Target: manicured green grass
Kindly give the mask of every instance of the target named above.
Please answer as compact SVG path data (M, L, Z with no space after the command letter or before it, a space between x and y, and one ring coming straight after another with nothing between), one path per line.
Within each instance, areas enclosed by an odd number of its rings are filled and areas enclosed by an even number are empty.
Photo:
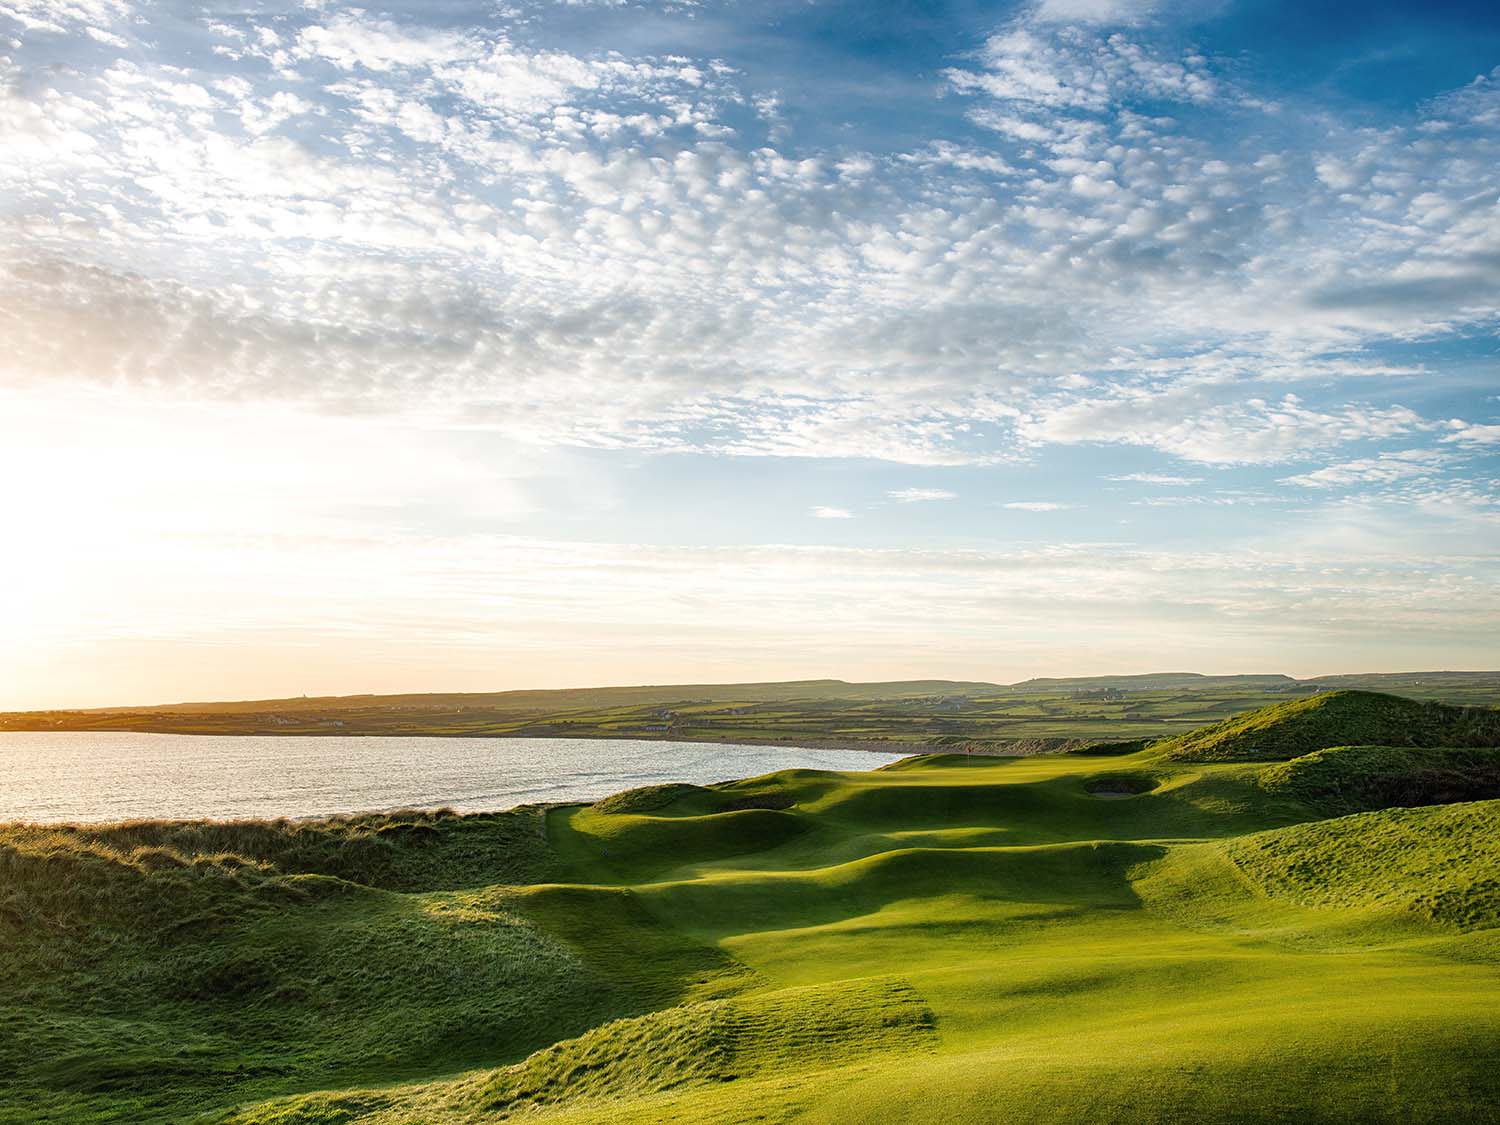
M929 755L866 774L792 770L718 786L657 786L585 805L468 817L407 814L308 824L0 830L0 989L0 1121L193 1121L264 1125L544 1122L1462 1121L1494 1119L1500 1106L1500 813L1492 750L1412 747L1426 727L1387 747L1322 748L1284 762L1184 761L1173 745L1019 759ZM1240 724L1278 747L1309 736L1304 710ZM1314 709L1317 742L1331 712Z

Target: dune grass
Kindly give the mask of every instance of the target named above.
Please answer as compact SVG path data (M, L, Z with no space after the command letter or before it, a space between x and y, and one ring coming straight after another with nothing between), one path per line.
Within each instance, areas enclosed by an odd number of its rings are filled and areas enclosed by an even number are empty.
M1341 746L1307 754L1263 771L1260 784L1269 791L1288 794L1332 816L1391 807L1442 804L1500 798L1500 748L1441 748L1423 749L1377 746Z
M1288 759L1333 746L1358 744L1406 747L1486 747L1500 745L1500 711L1489 708L1455 706L1437 702L1408 699L1371 691L1339 690L1266 707L1222 721L1157 744L1166 757L1181 761L1228 761Z
M1491 799L1493 751L1413 747L1411 732L1392 747L1319 748L1285 762L1188 761L1159 745L1124 753L998 759L931 754L866 774L791 770L717 786L656 786L588 805L477 816L409 814L304 824L0 830L0 980L0 1121L192 1121L263 1125L567 1122L1420 1121L1494 1119L1500 1096L1500 800ZM1308 736L1295 712L1240 725L1283 748Z

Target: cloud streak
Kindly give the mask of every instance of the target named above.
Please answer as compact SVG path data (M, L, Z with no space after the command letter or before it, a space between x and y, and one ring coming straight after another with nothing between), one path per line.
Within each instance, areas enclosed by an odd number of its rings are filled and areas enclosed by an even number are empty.
M958 494L945 489L931 488L907 488L887 492L887 497L895 502L903 504L932 502L956 499Z

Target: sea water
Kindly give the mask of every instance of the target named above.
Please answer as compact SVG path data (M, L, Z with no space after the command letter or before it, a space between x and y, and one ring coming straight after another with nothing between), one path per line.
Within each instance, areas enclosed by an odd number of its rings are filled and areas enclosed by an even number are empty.
M499 810L526 803L588 801L637 786L671 782L704 784L794 767L844 771L874 769L901 756L868 751L629 740L335 736L243 736L86 732L0 732L0 821L103 822L143 818L303 818L355 812L448 807L461 811Z

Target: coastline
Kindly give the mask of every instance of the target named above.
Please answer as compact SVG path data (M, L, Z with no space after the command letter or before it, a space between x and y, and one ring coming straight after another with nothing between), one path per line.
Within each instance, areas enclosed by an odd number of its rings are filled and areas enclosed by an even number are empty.
M835 739L815 738L792 740L750 736L711 736L629 732L617 734L538 732L517 732L369 731L345 728L321 730L235 729L187 729L145 725L130 726L0 727L0 734L149 734L171 736L245 738L260 737L321 739L326 738L424 738L462 740L526 740L649 743L772 747L788 749L828 749L904 755L949 752L933 744L874 739Z
M0 770L0 788L8 789L0 823L11 826L71 825L85 827L146 823L269 823L284 820L301 823L414 815L493 815L531 806L561 807L590 804L638 788L667 784L706 786L742 781L788 769L825 770L836 774L869 772L911 757L910 751L887 744L809 745L766 741L695 740L495 736L494 742L476 746L473 738L446 738L442 744L384 735L378 745L358 734L293 742L297 735L201 735L184 732L96 730L21 733L74 735L66 739L10 740L17 790L9 791L6 770ZM189 791L183 802L120 798L132 775L96 778L97 798L68 786L39 788L31 775L74 771L80 762L114 758L120 749L120 760L180 781ZM407 784L365 784L363 777L413 777ZM186 734L178 744L161 739L161 733ZM592 744L618 741L617 749Z
M126 726L24 727L0 727L0 734L147 734L173 736L245 738L260 737L321 739L326 738L422 738L464 740L506 740L623 742L771 747L789 749L830 749L913 756L929 754L960 754L996 757L1025 757L1074 751L1109 740L1053 737L1020 737L1012 739L955 739L948 735L922 742L893 740L810 737L793 740L770 737L630 732L614 733L575 732L466 732L382 730L373 731L344 728L309 730L184 728L153 725Z

